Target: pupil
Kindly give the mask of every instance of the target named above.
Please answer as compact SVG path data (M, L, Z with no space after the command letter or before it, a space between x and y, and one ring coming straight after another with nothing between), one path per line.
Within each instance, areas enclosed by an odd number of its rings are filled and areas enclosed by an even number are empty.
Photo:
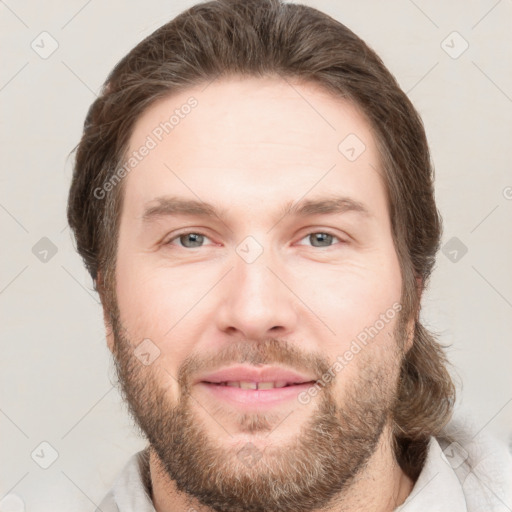
M203 240L203 236L198 234L192 233L184 235L183 236L182 234L180 242L186 247L196 247L200 246Z
M325 233L316 233L312 235L309 235L313 237L312 240L314 246L328 246L329 244L332 240L332 235ZM320 245L315 245L318 241Z

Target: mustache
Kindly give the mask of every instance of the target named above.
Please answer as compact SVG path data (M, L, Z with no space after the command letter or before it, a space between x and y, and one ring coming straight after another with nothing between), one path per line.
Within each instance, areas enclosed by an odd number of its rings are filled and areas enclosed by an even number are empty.
M298 372L304 373L313 371L315 375L322 375L329 370L329 362L320 352L311 352L307 353L298 348L298 345L286 340L280 340L276 338L267 338L261 341L245 340L238 340L227 344L219 350L209 353L193 353L185 359L179 369L177 380L184 389L189 389L191 383L198 374L212 372L222 367L238 364L263 365L284 365Z

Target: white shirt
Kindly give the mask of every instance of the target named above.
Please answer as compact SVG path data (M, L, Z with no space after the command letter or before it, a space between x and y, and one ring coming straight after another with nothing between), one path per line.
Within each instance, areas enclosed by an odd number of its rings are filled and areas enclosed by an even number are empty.
M504 445L480 433L476 435L471 433L463 423L453 421L444 429L442 437L430 439L426 460L421 472L410 494L403 504L397 508L395 512L512 512L512 458ZM116 479L112 488L101 503L96 512L156 512L150 497L148 448L132 456Z

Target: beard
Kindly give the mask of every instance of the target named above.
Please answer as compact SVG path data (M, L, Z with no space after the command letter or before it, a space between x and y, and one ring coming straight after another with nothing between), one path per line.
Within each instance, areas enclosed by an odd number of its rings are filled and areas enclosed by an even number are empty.
M249 442L241 446L223 446L210 435L208 426L198 413L203 408L194 397L192 383L199 370L217 368L230 364L284 364L297 370L308 368L319 378L326 374L330 364L321 354L304 354L294 345L272 338L256 342L250 340L231 342L225 349L209 357L191 356L180 366L176 380L179 385L179 398L170 397L169 379L173 378L161 365L144 366L134 355L135 340L130 340L116 307L111 319L114 338L114 360L122 395L141 433L148 439L151 449L158 459L158 465L177 490L188 500L196 499L202 505L216 512L308 512L340 504L356 478L368 463L378 446L386 426L390 425L397 392L399 370L404 357L400 347L400 321L395 330L395 344L391 347L366 346L349 365L356 365L336 397L333 384L344 376L345 368L320 390L315 400L308 405L311 409L296 435L280 445L269 444L264 450ZM210 416L237 426L237 432L252 434L270 433L283 422L294 420L277 413L261 412L240 413L219 407ZM297 402L296 408L305 407Z

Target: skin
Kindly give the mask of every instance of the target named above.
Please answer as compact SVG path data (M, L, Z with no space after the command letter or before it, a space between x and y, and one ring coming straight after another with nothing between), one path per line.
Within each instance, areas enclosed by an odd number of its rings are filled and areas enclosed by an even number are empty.
M285 478L294 474L290 448L331 407L340 426L354 421L355 428L375 436L375 443L364 462L329 501L303 510L392 510L406 499L414 484L398 466L392 451L390 411L402 356L410 347L412 337L397 331L398 314L306 406L294 400L275 409L243 413L234 407L213 399L192 382L198 373L184 363L191 360L214 371L224 363L236 363L244 353L259 362L280 363L298 371L311 367L318 376L349 348L355 337L401 300L401 273L391 234L389 214L376 144L368 122L349 101L333 97L312 83L287 82L278 78L232 78L189 89L156 102L138 119L131 137L129 152L138 149L153 130L192 95L199 103L124 179L124 200L121 215L116 271L116 314L105 311L109 347L119 362L121 379L132 410L144 433L165 438L162 420L172 416L179 403L194 419L187 425L178 413L172 425L215 449L221 464L216 478L247 477L248 482L268 473ZM194 509L199 512L217 510L179 488L171 476L162 451L151 450L150 465L155 509L159 512ZM362 203L370 213L366 216L356 212L281 218L283 205L302 199L319 199L337 193ZM145 222L143 213L165 195L212 202L223 214L222 218L187 215L162 215ZM349 161L337 148L348 134L356 134L367 148L355 161ZM148 337L159 350L159 356L147 367L132 356L135 346ZM236 249L250 235L264 250L251 264L244 260ZM250 442L263 462L249 467L237 463L233 455ZM202 247L185 248L177 235L199 232L205 236ZM339 437L349 452L331 450L333 462L361 450L347 437ZM331 245L315 247L312 233L333 234ZM377 411L368 426L358 418L373 399L370 410ZM161 398L159 413L150 397ZM351 468L349 460L340 462L340 467ZM188 469L199 474L198 464ZM307 456L314 462L315 451ZM379 429L379 418L386 419Z

